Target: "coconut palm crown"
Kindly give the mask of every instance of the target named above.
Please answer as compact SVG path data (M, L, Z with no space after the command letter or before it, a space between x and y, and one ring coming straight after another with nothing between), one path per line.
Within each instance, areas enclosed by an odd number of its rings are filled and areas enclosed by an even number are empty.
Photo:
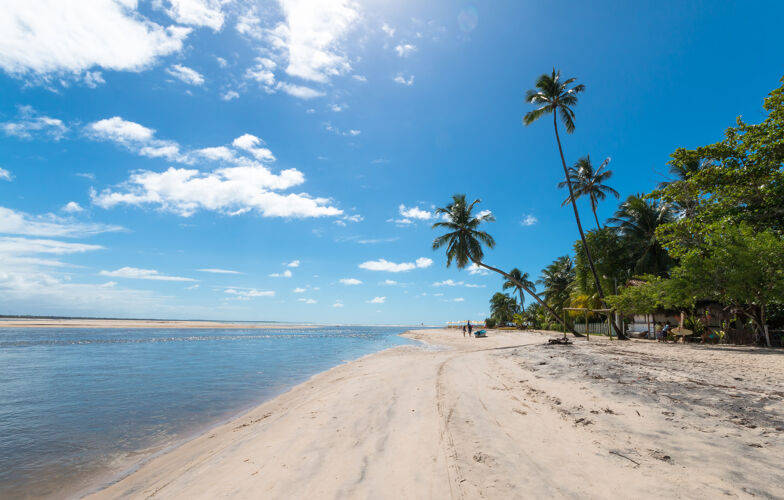
M606 185L605 182L612 177L612 170L605 170L610 161L610 158L605 159L599 167L595 169L590 160L590 156L586 155L578 160L574 166L568 168L568 175L573 187L575 200L588 195L598 229L602 229L596 212L599 201L603 201L609 194L619 199L619 193L614 189ZM567 197L561 204L564 206L571 202L571 197ZM566 186L566 181L562 181L558 185L559 189Z
M543 74L537 79L535 84L536 90L528 90L526 94L526 102L539 106L538 108L527 113L523 120L525 125L529 125L543 116L550 113L560 113L562 121L567 132L572 133L575 128L574 120L575 115L572 109L578 102L577 95L586 89L582 83L569 88L571 84L575 82L577 78L562 79L560 72L553 69L551 75Z
M482 222L494 222L495 218L489 211L481 212L476 216L472 213L475 205L482 201L478 199L468 205L464 194L455 194L452 198L453 202L444 207L438 207L435 214L445 216L444 221L433 223L433 228L445 228L451 231L436 238L433 243L433 250L437 250L446 244L447 267L450 267L453 259L456 263L458 268L462 269L471 264L482 260L484 256L482 246L483 244L492 249L496 245L493 237L486 232L477 229Z
M502 289L505 290L513 288L517 291L520 297L520 306L523 307L525 303L525 300L522 287L518 285L518 283L535 292L535 284L530 279L528 273L521 272L517 267L508 272L511 278L506 280L503 284Z

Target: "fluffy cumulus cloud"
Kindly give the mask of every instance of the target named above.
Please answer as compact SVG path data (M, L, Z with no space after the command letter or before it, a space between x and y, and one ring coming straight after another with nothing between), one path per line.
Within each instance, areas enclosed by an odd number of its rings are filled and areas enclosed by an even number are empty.
M463 281L455 281L451 279L433 283L432 286L436 287L447 286L451 287L464 286L468 288L484 288L486 285L480 285L476 284L466 283Z
M473 263L466 268L471 275L478 275L483 276L488 274L488 271L486 269L482 268L476 264Z
M367 261L359 264L359 268L372 271L400 272L404 272L419 268L424 268L429 267L433 263L432 259L422 257L413 262L396 263L388 261L383 258L375 261Z
M13 176L10 171L1 167L0 168L0 180L11 181L13 180Z
M0 123L0 127L6 135L12 136L25 139L29 139L36 135L42 135L50 138L54 140L58 140L62 138L68 130L68 127L64 124L62 120L38 114L31 106L19 106L17 115L15 120Z
M422 209L418 207L413 207L407 208L403 203L399 207L399 212L401 216L405 219L428 220L432 219L434 216L433 212Z
M358 285L362 284L362 281L354 278L344 278L339 280L341 284L348 285Z
M175 64L167 68L166 71L169 75L187 84L192 85L199 86L203 85L205 81L204 77L200 73L193 69L179 64Z
M123 267L113 271L102 270L99 274L103 276L123 278L162 281L192 282L196 279L182 277L165 275L161 274L156 270L130 267Z
M530 226L534 225L538 222L538 218L536 217L532 214L527 214L522 217L521 222L520 222L522 226Z
M298 268L300 265L300 260L293 260L293 261L286 263L283 264L287 267L294 268Z
M381 304L385 303L386 299L386 297L384 296L378 296L366 302L373 304Z
M63 205L62 211L69 213L79 213L84 211L84 208L80 206L77 202L71 201L72 202L68 202L64 207Z
M222 11L222 4L227 2L219 0L168 0L165 2L168 6L166 12L172 19L181 24L196 26L205 26L217 31L223 26L225 17Z
M290 270L286 270L280 273L273 273L269 274L269 277L284 278L291 278L293 274Z
M353 0L278 0L285 19L267 33L274 47L283 52L288 62L285 71L289 76L320 83L327 83L332 76L343 74L351 70L349 59L343 51L341 45L342 39L351 29L360 16L358 8Z
M244 150L250 153L258 160L264 162L270 162L275 161L275 157L270 150L264 147L259 146L265 143L259 138L251 134L246 133L233 141L232 145L237 148Z
M286 82L279 82L275 88L295 97L306 100L324 96L325 92L317 90L307 86L293 84Z
M178 143L155 138L155 130L119 117L113 117L88 124L86 130L93 139L112 141L142 156L153 157L161 156L173 161L190 164L199 158L232 163L232 165L210 171L188 168L171 168L162 172L139 170L115 190L109 189L91 193L93 203L106 209L121 205L149 205L184 216L190 216L200 209L217 211L229 215L237 215L254 211L266 217L317 217L342 215L343 211L330 205L330 199L313 197L305 193L284 193L277 192L300 185L306 181L301 171L291 168L275 174L257 160L271 161L275 158L269 150L258 146L262 141L248 133L234 140L233 145L254 157L243 156L225 146L205 148L188 152L181 152Z
M191 29L183 26L162 26L143 17L139 12L136 0L37 0L5 2L0 20L0 68L16 77L31 75L46 79L54 75L79 75L95 67L111 70L140 71L150 66L160 57L180 51ZM169 3L184 4L199 3L194 0L182 0Z

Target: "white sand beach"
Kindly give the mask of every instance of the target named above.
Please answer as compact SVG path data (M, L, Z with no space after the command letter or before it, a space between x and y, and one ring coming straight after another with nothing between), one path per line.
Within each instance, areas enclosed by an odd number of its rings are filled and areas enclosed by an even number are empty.
M389 498L784 498L784 379L784 352L752 348L662 344L640 341L576 340L573 346L547 346L548 333L490 331L487 339L465 338L456 330L411 331L406 336L427 342L431 347L400 347L367 356L324 372L238 418L153 459L123 479L88 496L93 499L138 498L192 499L245 498Z

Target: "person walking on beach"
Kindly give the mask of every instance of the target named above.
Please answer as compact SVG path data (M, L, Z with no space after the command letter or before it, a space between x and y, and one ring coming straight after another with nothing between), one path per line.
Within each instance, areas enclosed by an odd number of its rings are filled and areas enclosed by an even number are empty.
M658 337L657 341L664 341L666 344L667 335L670 329L670 325L669 321L666 321L660 332L657 336Z
M464 338L466 335L466 325L463 325L462 330Z
M469 319L469 321L467 323L467 329L469 337L471 336L472 332L472 326Z

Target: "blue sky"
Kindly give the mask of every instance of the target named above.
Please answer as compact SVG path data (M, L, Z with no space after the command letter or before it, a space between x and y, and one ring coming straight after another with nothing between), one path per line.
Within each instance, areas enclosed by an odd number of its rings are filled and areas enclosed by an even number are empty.
M611 156L612 184L623 196L650 190L666 173L668 156L674 149L716 142L739 114L752 123L763 119L762 100L784 73L779 33L784 7L780 2L515 2L288 0L261 2L241 0L72 1L32 0L5 6L0 33L0 313L402 324L485 318L489 297L500 287L500 277L445 267L444 254L431 251L433 207L446 205L453 193L465 192L498 218L488 229L498 241L486 262L507 269L517 266L534 276L554 258L569 251L577 235L570 209L559 207L566 194L555 187L562 176L550 121L523 127L524 94L538 76L554 66L588 86L577 107L577 131L563 138L568 163L588 153L596 163ZM615 200L600 205L600 219L613 214ZM589 207L580 205L586 227L593 227Z

